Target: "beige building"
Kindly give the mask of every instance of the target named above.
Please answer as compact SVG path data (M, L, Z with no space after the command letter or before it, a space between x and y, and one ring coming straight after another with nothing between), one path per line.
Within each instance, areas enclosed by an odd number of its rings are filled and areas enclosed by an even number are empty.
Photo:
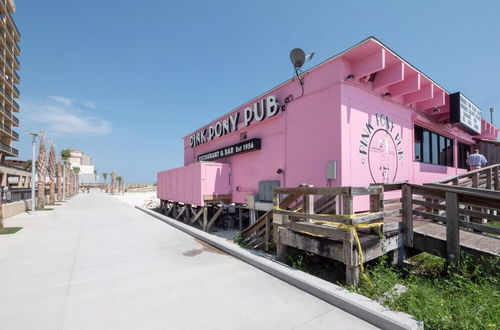
M16 182L10 177L18 177L19 185L25 186L28 182L29 171L25 174L13 169L5 164L5 157L18 157L18 149L13 147L13 143L19 141L19 134L13 129L19 126L19 121L15 114L19 112L19 105L15 99L19 98L20 94L16 85L20 83L20 79L19 75L16 71L20 69L20 63L17 58L20 54L20 50L18 43L20 40L20 33L12 17L15 12L15 4L13 0L0 0L0 107L0 184L5 185L9 182Z
M91 158L92 157L88 155L83 152L73 149L70 149L71 156L69 159L70 164L74 167L77 166L92 165Z

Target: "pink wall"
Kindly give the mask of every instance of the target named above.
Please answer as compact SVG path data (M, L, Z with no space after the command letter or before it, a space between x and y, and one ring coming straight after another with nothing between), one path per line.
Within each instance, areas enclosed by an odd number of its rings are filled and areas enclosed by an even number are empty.
M474 143L472 136L448 124L438 123L425 106L439 106L442 111L438 115L444 118L449 108L445 102L448 96L439 86L384 49L380 53L380 45L372 43L351 51L347 54L326 62L303 75L305 94L301 96L301 89L297 79L286 82L267 93L218 118L207 126L238 112L240 117L238 130L190 148L190 135L184 138L185 170L179 169L172 170L163 177L160 172L158 196L198 204L201 194L195 192L200 189L206 194L216 191L229 190L234 202L244 203L246 196L258 193L258 182L264 180L279 180L282 186L292 187L302 183L312 184L316 186L366 186L373 182L407 181L417 183L430 182L465 171L456 168L414 162L413 127L417 124L454 140L455 165L457 162L456 141ZM228 186L219 187L210 181L220 176L209 167L196 162L197 156L239 142L241 133L246 133L248 139L260 137L263 149L216 160L231 169ZM245 108L271 95L275 96L281 106L289 95L294 95L293 101L286 104L286 110L279 112L276 116L245 126L243 122L243 112ZM378 71L387 83L392 80L393 85L375 84L367 79L346 79L350 73L359 72L369 73ZM328 161L337 161L337 180L326 180L326 170ZM413 81L419 82L417 91L397 96L398 91L412 86ZM366 199L360 198L356 210L366 209ZM168 182L177 182L175 187L165 187L167 175L172 175ZM205 176L199 173L200 166L206 169ZM390 91L395 95L381 96ZM277 169L282 169L284 173L278 174ZM404 79L400 84L396 81Z
M182 167L157 173L157 180L158 184L157 195L158 199L176 201L184 203L199 205L204 206L204 201L203 196L217 194L229 194L229 167L227 164L213 163L195 163Z

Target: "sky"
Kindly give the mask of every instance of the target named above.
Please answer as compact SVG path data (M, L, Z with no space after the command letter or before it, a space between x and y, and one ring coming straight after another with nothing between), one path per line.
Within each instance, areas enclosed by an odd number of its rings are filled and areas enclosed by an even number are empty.
M19 141L13 144L20 152L20 159L31 159L31 139L25 132L44 130L48 140L55 140L57 149L74 148L90 154L99 173L115 171L127 182L154 182L158 171L183 166L183 137L238 106L292 77L293 72L289 57L290 50L297 47L316 54L303 68L307 69L348 48L369 36L374 36L450 92L461 91L483 110L483 116L489 117L489 107L496 108L494 123L500 125L500 1L328 1L243 1L89 0L85 1L67 0L17 0L14 18L21 34L21 84Z

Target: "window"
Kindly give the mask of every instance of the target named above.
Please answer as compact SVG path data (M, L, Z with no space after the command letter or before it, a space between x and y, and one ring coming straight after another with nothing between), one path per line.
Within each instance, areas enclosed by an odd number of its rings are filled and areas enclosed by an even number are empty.
M423 154L422 161L426 163L431 163L431 147L430 136L430 132L424 129L423 134L422 152Z
M414 160L420 162L453 167L453 160L454 156L453 149L453 140L449 138L428 130L419 126L414 126L414 153L415 155Z
M439 164L438 159L438 148L439 150L438 141L438 136L437 134L432 132L431 135L431 163L434 164L438 165Z
M458 142L457 146L458 164L458 168L466 169L467 167L466 161L469 154L470 154L471 146L467 144L460 142Z
M422 161L422 152L421 147L422 149L422 143L423 135L422 128L418 126L415 126L414 133L414 156L416 161Z

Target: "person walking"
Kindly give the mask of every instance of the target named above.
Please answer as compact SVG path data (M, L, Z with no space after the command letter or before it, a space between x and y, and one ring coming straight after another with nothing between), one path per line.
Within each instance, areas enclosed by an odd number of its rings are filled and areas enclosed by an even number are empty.
M474 170L479 169L483 167L487 164L487 161L485 157L481 154L480 154L478 149L475 149L473 153L468 156L466 162L470 167L471 170Z

